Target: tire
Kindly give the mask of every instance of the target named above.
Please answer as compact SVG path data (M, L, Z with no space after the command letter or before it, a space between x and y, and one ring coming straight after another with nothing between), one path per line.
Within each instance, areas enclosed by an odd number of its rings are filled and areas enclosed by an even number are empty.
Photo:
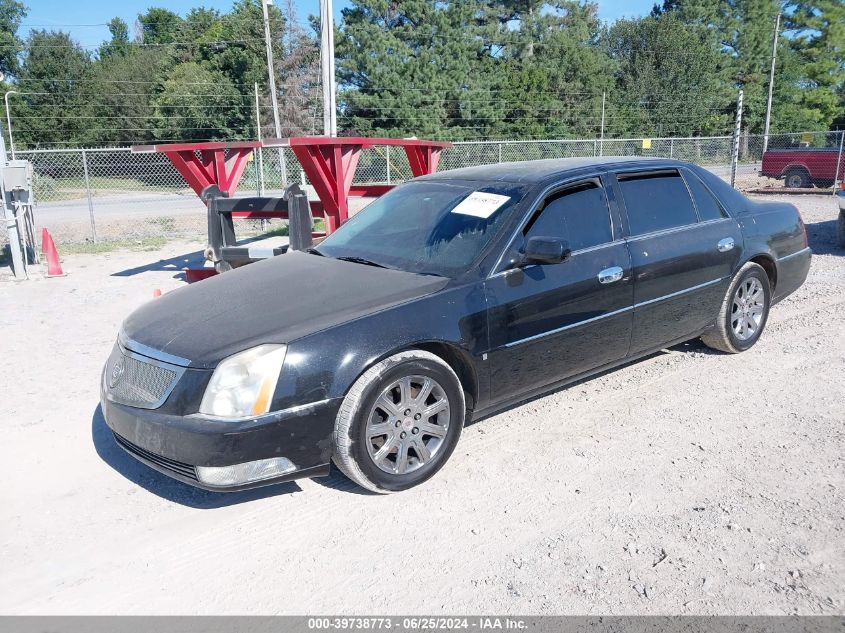
M810 178L808 173L805 169L799 168L791 168L785 172L784 179L785 188L809 188L811 184Z
M845 248L845 211L840 211L837 226L837 245L841 248Z
M408 350L388 357L364 372L348 391L337 415L335 428L333 461L344 474L363 488L378 493L403 491L420 484L430 478L445 464L457 444L466 416L465 395L458 377L449 365L438 356L422 350ZM440 410L424 419L422 411ZM430 388L428 393L421 397L425 385Z
M701 337L704 344L711 348L728 353L737 353L745 351L754 345L761 336L767 322L771 301L771 290L769 278L764 269L756 263L748 262L738 271L731 283L721 304L714 328ZM742 329L742 304L745 292L749 291L749 286L754 289L759 288L763 297L758 321L752 316L754 303L748 318L744 319L746 327ZM753 330L748 325L753 319L755 323ZM751 296L760 297L753 290ZM740 332L736 330L735 323L740 327Z

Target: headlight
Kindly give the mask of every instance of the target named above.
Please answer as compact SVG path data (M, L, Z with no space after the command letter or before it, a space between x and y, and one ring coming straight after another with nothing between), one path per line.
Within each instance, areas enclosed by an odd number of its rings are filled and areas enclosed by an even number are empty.
M268 413L287 350L285 345L262 345L234 355L221 362L215 370L205 392L199 411L204 414L227 418L240 418Z

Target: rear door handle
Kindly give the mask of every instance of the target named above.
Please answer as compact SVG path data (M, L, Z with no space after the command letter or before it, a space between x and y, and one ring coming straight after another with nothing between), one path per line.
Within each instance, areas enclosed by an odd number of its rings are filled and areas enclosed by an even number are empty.
M621 267L615 266L602 270L598 275L598 279L600 283L605 284L613 283L622 279L624 271Z
M734 239L729 237L730 238L725 238L719 241L717 245L717 250L720 252L725 252L729 251L733 249L735 244Z

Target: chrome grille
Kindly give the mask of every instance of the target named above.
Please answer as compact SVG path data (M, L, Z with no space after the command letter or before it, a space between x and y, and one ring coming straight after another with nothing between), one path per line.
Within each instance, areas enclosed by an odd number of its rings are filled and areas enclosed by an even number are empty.
M153 409L161 405L169 394L182 372L182 368L167 365L163 363L127 352L116 345L104 371L104 385L108 398L114 402L139 408Z

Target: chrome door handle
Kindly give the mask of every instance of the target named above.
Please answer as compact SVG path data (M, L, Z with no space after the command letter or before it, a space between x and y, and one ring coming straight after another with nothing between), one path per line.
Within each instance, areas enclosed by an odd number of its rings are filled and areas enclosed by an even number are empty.
M622 279L624 273L623 268L616 266L602 270L598 275L598 279L600 283L605 284L613 283Z
M718 252L726 252L732 250L734 247L735 243L733 238L724 238L718 242L717 247Z

